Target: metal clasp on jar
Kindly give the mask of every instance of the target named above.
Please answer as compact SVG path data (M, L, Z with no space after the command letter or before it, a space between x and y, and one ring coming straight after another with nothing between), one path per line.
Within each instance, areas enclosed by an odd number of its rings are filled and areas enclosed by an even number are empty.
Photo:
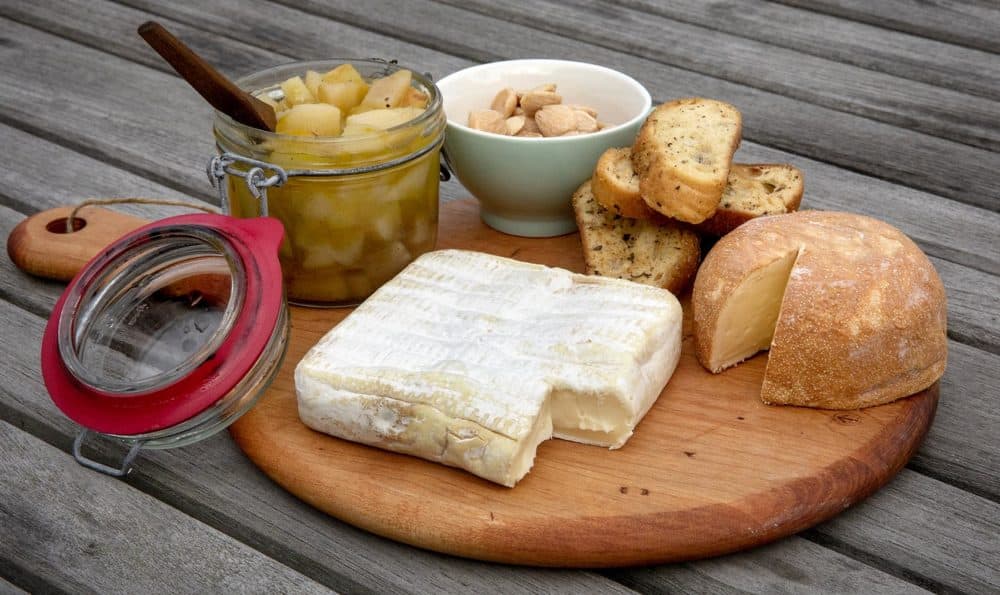
M211 184L216 190L224 213L231 213L227 186L224 179L227 174L243 178L252 196L259 201L259 216L268 217L267 189L271 187L279 187L288 181L288 177L301 176L346 176L370 173L395 167L417 159L443 145L444 134L439 139L415 152L395 159L372 165L332 170L286 170L278 165L237 155L230 152L224 152L211 158L207 167L207 174ZM449 181L451 177L446 156L441 164L439 176L442 181ZM234 167L237 162L249 166L246 170Z
M220 199L220 205L224 213L230 213L227 188L225 184L225 178L226 174L232 175L244 178L251 195L258 200L260 215L264 217L268 216L267 189L273 186L281 186L286 182L289 174L280 166L266 162L236 155L227 151L211 158L207 167L207 173L210 183L215 187ZM238 162L250 166L245 170L232 166Z

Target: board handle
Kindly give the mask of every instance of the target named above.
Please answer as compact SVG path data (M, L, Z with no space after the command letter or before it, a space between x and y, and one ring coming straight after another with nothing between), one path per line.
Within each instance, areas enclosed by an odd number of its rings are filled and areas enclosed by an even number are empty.
M114 241L132 231L149 223L148 220L97 207L84 207L74 216L73 229L68 231L69 216L76 207L65 206L51 209L33 215L20 222L9 235L7 243L8 255L17 267L31 275L64 282L71 280L90 260Z

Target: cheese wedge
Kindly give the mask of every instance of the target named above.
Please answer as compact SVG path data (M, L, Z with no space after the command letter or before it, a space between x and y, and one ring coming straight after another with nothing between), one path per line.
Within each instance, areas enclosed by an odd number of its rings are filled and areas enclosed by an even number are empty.
M300 417L307 426L332 435L458 467L501 485L512 486L530 470L538 444L552 436L613 448L622 447L661 392L678 363L681 339L681 307L668 291L620 280L588 276L474 252L444 249L421 256L369 298L307 353L294 372Z

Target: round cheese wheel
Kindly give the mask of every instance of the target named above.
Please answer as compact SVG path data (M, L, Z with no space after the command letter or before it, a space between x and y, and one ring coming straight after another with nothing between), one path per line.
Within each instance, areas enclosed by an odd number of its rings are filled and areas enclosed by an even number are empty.
M763 402L848 410L885 403L919 392L938 380L945 369L947 353L945 292L940 278L925 254L904 234L885 222L851 213L804 211L751 220L720 240L704 260L695 280L692 299L696 352L700 363L715 374L767 348L770 352L761 392Z

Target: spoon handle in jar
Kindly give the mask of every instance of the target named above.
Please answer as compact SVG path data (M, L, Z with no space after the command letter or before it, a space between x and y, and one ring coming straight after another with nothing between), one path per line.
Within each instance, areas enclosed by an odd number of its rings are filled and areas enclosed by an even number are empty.
M245 91L220 73L206 61L157 22L149 21L138 27L138 34L187 82L207 101L216 109L228 115L240 123L265 130L274 131L276 124L275 112L271 107Z
M9 257L19 269L36 276L61 281L69 281L95 256L111 243L131 231L147 224L148 220L97 207L85 207L74 219L73 230L67 230L68 217L75 207L59 207L38 213L21 221L8 236L7 247Z

